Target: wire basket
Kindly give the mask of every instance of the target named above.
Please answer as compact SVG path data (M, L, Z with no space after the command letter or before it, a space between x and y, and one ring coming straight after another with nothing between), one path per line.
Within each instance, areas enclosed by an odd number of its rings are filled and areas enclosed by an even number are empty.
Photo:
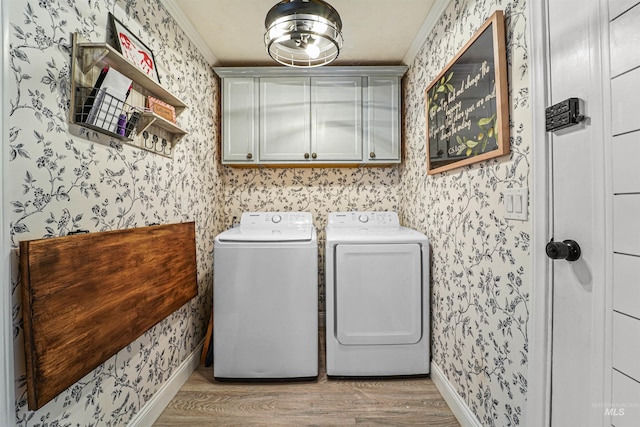
M77 87L77 100L75 104L75 121L83 126L122 140L131 140L135 134L135 130L142 113L141 109L134 107L119 99L107 93L105 89L97 89L89 87Z

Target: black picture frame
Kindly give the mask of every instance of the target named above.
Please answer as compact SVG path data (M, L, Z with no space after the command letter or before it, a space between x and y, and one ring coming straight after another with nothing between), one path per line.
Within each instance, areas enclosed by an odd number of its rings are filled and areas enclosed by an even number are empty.
M151 49L122 23L113 14L109 13L109 26L111 43L127 60L131 62L153 80L160 85L160 79L154 54Z
M467 43L432 82L425 91L427 134L427 174L435 174L477 162L509 154L510 148L509 110L504 12L498 9L478 30Z

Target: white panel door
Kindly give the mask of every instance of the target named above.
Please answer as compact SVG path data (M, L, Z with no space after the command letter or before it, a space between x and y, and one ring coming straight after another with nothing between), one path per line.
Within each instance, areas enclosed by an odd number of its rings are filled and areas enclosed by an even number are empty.
M310 158L310 79L306 77L291 77L277 78L260 78L260 161L303 161Z
M312 131L311 137L312 143L312 159L319 160L349 160L358 161L362 160L362 77L314 77L311 81Z
M223 144L223 155L222 160L226 162L255 162L257 158L256 146L258 138L258 119L257 114L258 92L257 78L224 78L223 83L223 120L222 124Z
M551 427L576 426L602 426L604 419L605 349L604 336L605 308L604 304L605 270L605 191L604 154L607 141L604 131L602 58L599 6L599 0L547 0L549 25L550 106L573 96L584 100L584 114L591 118L587 124L550 135L552 188L552 237L555 241L574 240L582 247L582 256L577 261L553 260L553 313L551 403Z
M421 247L417 244L386 244L350 245L336 245L335 274L335 293L336 333L338 341L344 345L381 344L412 344L418 342L422 336L422 295L429 290L422 287Z

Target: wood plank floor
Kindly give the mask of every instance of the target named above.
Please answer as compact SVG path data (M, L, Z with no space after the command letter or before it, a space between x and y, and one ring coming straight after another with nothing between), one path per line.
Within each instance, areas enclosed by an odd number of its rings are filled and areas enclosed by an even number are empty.
M324 367L323 346L321 342L320 373L317 381L258 383L219 382L214 380L212 367L201 366L195 371L156 421L155 427L244 426L426 426L441 427L460 426L430 378L379 379L375 380L353 379L328 379Z

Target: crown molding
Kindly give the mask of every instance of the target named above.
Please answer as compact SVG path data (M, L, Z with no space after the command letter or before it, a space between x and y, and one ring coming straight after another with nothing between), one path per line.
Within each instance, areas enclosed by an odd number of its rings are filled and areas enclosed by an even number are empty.
M210 49L205 41L196 29L193 24L175 0L160 0L160 3L166 8L168 12L191 41L197 48L211 66L219 65L218 60Z
M404 64L411 65L418 54L424 45L429 35L444 12L452 0L435 0L433 5L422 24L417 34L405 55L402 61Z
M331 66L304 68L297 68L277 66L257 67L213 67L215 73L220 77L263 77L276 76L280 77L285 76L387 76L395 76L402 77L408 69L404 64L397 66Z

